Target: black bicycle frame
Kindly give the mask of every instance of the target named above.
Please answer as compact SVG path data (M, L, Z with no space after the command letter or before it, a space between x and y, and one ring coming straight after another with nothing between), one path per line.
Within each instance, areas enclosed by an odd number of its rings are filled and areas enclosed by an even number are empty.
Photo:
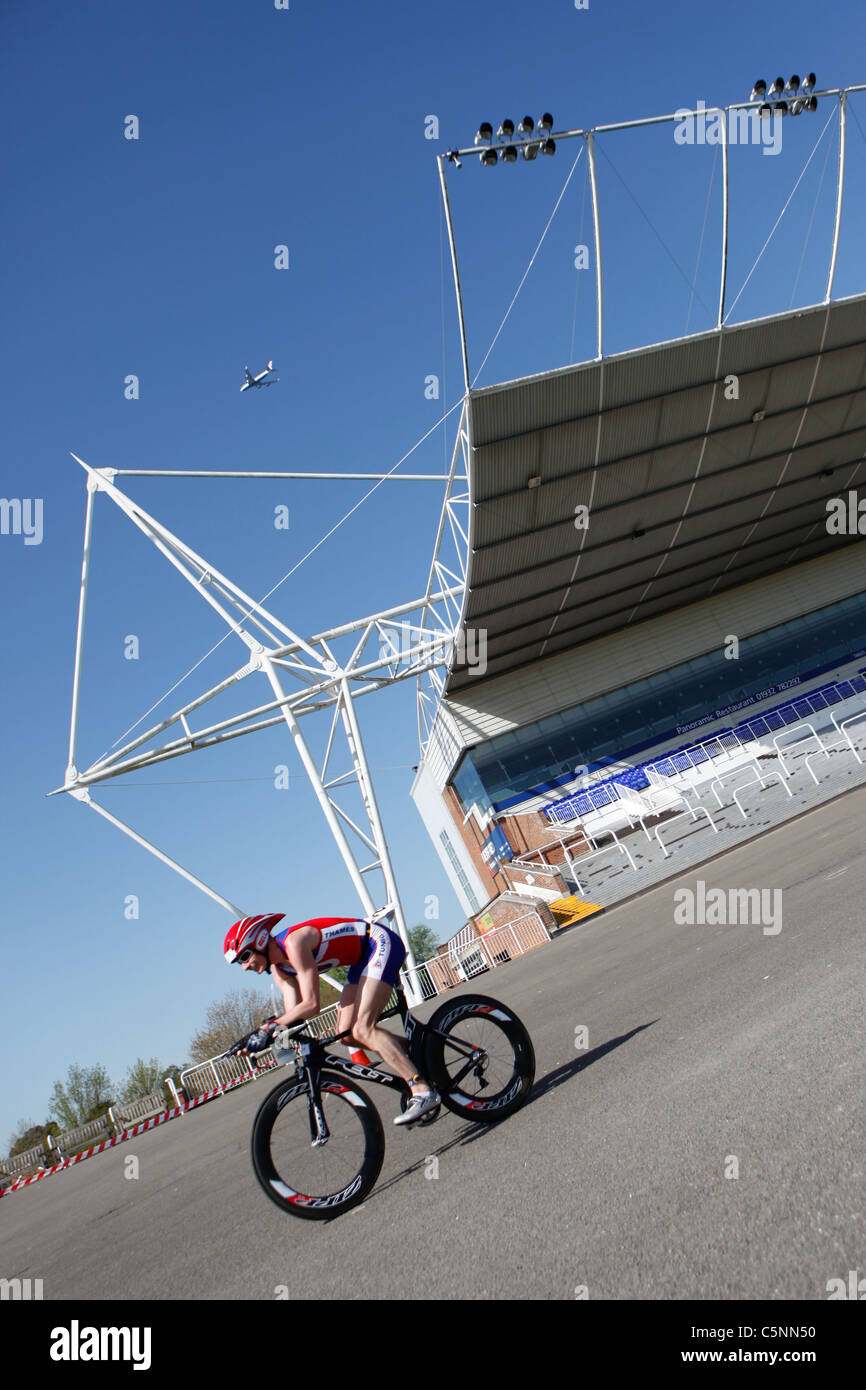
M370 1066L350 1061L326 1051L326 1047L351 1034L349 1028L322 1041L310 1035L298 1033L290 1040L298 1052L299 1074L306 1083L310 1100L309 1117L312 1144L323 1144L330 1137L321 1104L320 1087L320 1074L323 1067L350 1077L383 1085L406 1095L411 1094L411 1087L403 1078ZM450 1081L446 1094L454 1090L483 1055L482 1051L454 1039L414 1018L409 1010L402 986L396 985L397 1004L380 1016L379 1022L396 1015L400 1015L411 1056L424 1036L430 1034L441 1038L446 1045L466 1058L466 1064ZM417 1063L417 1055L411 1059Z

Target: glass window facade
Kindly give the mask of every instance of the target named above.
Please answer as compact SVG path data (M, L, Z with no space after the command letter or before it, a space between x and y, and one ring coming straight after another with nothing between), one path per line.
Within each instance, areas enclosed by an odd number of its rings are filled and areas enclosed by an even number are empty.
M447 854L455 874L470 905L470 910L474 913L478 911L480 905L446 832L444 830L440 832L440 840Z
M739 702L762 697L762 693L789 681L802 680L866 654L866 592L740 641L738 658L726 657L723 647L565 711L489 740L465 753L452 780L464 807L494 805L549 782L581 765L595 770L676 734L677 727L691 724Z

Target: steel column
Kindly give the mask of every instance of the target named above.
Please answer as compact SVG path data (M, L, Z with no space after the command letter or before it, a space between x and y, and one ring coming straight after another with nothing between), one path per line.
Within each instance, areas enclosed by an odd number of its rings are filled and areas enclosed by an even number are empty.
M840 140L837 191L834 231L826 293L824 302L828 303L830 299L834 280L839 240L844 186L846 142L846 114L847 92L843 90L840 95Z

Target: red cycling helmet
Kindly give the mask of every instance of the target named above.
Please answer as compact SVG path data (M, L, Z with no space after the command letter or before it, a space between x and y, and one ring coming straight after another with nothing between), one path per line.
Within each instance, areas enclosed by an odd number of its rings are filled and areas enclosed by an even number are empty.
M228 963L234 963L245 949L251 949L264 953L273 927L282 920L285 914L262 914L257 916L247 917L233 924L226 935L224 942L224 955Z

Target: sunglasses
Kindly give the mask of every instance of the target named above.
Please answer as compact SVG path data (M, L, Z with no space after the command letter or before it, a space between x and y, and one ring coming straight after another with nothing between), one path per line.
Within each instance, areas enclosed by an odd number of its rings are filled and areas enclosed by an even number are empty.
M256 953L254 948L247 947L237 956L237 962L243 965Z

